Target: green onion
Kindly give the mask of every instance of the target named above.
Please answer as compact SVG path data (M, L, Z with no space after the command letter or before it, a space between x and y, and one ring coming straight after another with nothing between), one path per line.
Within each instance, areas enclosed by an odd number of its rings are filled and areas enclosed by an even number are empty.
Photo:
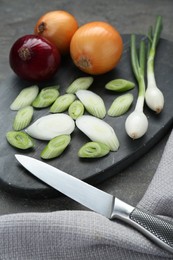
M76 123L77 127L86 135L87 135L89 139L95 142L99 142L104 144L108 146L111 151L117 151L119 147L119 142L114 130L109 124L102 120L96 117L88 115L84 115L78 118L77 117Z
M31 137L42 140L50 140L55 137L60 135L67 134L67 135L72 133L74 131L75 125L74 121L69 115L61 113L56 113L58 114L50 114L42 117L37 120L31 125L24 130L31 136Z
M56 100L59 95L60 94L58 90L59 86L50 86L52 87L47 87L42 89L36 98L32 103L32 106L36 108L44 108L49 106Z
M31 86L23 89L18 95L13 102L10 107L11 110L19 110L21 108L31 105L34 100L38 94L39 90L38 86L34 85L35 86Z
M84 107L82 103L83 102L78 101L80 100L75 100L70 106L68 110L69 115L71 115L69 116L73 118L72 119L76 120L76 119L84 114Z
M108 111L108 115L113 117L116 116L120 116L126 113L129 109L133 101L133 95L129 93L127 94L125 94L118 97L114 100L110 107Z
M106 89L111 90L117 92L123 92L133 89L135 86L136 85L132 82L127 80L121 79L114 79L116 80L112 80L108 82L105 86Z
M145 66L145 43L142 39L140 42L139 51L139 58L138 55L136 45L136 38L135 34L131 34L131 58L132 68L135 76L138 82L139 89L138 94L138 96L136 104L135 109L127 118L125 124L125 128L127 133L132 139L136 139L142 137L146 132L148 128L148 120L146 116L143 111L144 106L145 90L145 82L144 78Z
M155 76L154 65L154 61L156 53L156 51L159 40L163 25L161 16L157 16L154 31L151 27L149 30L148 36L149 40L148 49L147 68L147 78L148 82L145 96L145 100L149 108L156 112L156 113L160 113L162 110L164 106L164 98L163 94L159 88L157 86Z
M98 158L102 157L106 155L110 152L110 148L106 145L102 143L98 142L89 142L85 144L79 149L78 154L78 156L82 158Z
M66 94L59 96L52 105L50 109L50 112L53 113L58 113L66 111L73 102L75 99L75 95L73 94Z
M78 90L76 93L76 94L79 99L83 104L85 108L88 112L89 113L94 116L102 119L104 118L106 114L106 110L105 105L103 100L100 96L93 92L88 90Z
M46 159L51 159L60 156L69 144L71 140L71 139L70 135L60 135L50 140L46 147L45 147L41 153L41 158Z
M83 89L88 89L91 85L92 84L94 79L92 78L94 77L83 77L79 78L73 81L68 88L67 87L66 93L73 94L77 92L78 90Z
M29 106L22 108L19 110L18 111L15 117L13 124L13 129L17 131L21 130L28 126L30 123L32 119L34 110L33 111L33 107Z
M32 139L24 132L16 131L10 131L6 133L6 137L8 142L9 142L9 144L16 148L18 148L24 150L34 147L34 143Z

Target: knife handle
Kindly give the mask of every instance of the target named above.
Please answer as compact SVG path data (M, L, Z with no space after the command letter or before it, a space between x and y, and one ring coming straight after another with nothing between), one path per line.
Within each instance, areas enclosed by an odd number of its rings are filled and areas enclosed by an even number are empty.
M129 218L132 222L134 227L138 228L140 230L146 235L159 245L171 252L173 253L173 222L171 225L171 223L160 218L154 215L149 214L137 208L136 208L130 213Z
M172 223L159 217L158 216L147 213L137 208L132 207L129 205L118 199L119 200L115 202L114 212L112 216L112 218L118 218L126 222L131 225L149 238L154 242L158 244L158 245L172 253L173 253L173 221Z

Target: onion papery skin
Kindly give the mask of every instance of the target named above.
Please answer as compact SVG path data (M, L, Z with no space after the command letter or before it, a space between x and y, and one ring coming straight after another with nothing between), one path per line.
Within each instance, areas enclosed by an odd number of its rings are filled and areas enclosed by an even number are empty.
M91 22L84 25L79 28L75 33L72 38L70 46L70 53L73 61L76 66L81 70L89 74L96 75L102 74L107 72L113 69L118 63L122 55L123 49L123 43L122 38L118 31L113 27L109 24L105 22L99 22Z
M11 48L9 56L9 62L12 69L20 78L30 81L44 81L49 79L54 76L58 69L60 65L61 61L61 56L55 45L50 42L46 39L40 36L32 35L25 35L16 41Z
M71 38L78 28L78 23L74 16L67 12L62 10L54 10L56 11L51 11L46 13L40 17L35 26L34 30L34 34L43 36L44 37L55 44L62 55L69 53Z

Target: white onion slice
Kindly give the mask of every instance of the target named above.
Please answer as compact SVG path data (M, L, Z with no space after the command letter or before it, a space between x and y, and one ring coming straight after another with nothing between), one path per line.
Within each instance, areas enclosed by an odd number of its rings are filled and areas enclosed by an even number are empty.
M107 123L104 121L100 119L93 116L87 115L83 115L76 120L76 124L79 129L85 134L93 141L100 142L105 144L109 147L111 151L117 151L119 147L119 142L113 128Z
M71 134L73 131L75 127L75 125L74 121L71 117L66 114L60 113L62 114L52 114L44 116L40 118L27 128L25 130L31 137L42 140L50 140L55 137L64 134Z

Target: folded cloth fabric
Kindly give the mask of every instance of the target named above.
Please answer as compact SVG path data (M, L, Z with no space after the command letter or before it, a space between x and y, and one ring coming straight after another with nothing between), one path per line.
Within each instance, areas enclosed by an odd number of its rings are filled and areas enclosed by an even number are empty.
M129 226L117 220L111 221L100 215L90 211L58 211L60 212L42 213L24 213L0 216L0 259L3 260L58 260L98 260L106 259L109 260L158 260L162 259L167 260L173 259L173 255L159 247L143 235ZM172 131L167 143L157 170L144 196L138 205L138 207L152 213L173 219L173 132Z

